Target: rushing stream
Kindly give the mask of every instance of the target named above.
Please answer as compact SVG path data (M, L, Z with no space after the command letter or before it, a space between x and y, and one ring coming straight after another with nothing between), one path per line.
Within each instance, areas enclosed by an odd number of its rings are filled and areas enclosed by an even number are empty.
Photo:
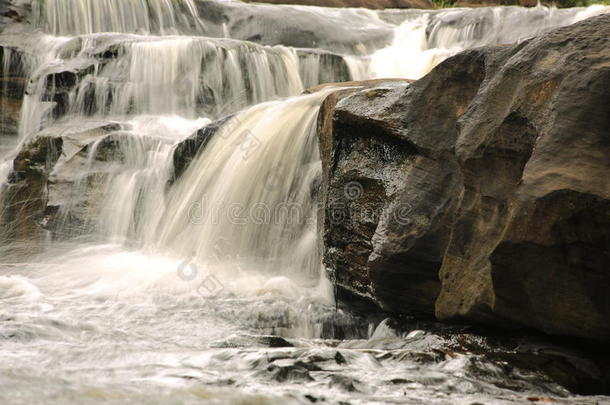
M414 329L400 332L377 319L363 319L335 306L333 290L321 262L316 217L321 168L315 131L320 102L340 84L308 94L302 91L322 83L392 77L419 79L444 59L462 50L483 45L510 43L608 11L608 7L569 9L504 7L473 9L379 11L185 0L35 0L29 22L8 27L0 37L5 77L10 75L16 50L23 52L18 67L28 78L17 136L0 136L0 213L13 212L2 200L10 192L12 163L20 148L40 137L63 138L62 151L49 176L48 203L55 213L37 241L0 234L0 404L176 403L259 404L364 403L523 403L528 396L557 397L568 403L595 403L605 398L571 396L567 390L531 372L504 369L473 354L439 355L456 342L449 336ZM176 179L173 159L175 146L197 132L206 138L205 147Z

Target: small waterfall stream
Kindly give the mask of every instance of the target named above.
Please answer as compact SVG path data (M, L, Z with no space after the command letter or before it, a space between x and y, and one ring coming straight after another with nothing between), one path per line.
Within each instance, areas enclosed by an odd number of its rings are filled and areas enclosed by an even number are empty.
M413 385L410 403L446 403L449 394L463 403L510 398L515 391L484 382L476 373L492 373L491 365L476 365L466 356L435 364L414 361L405 355L441 345L439 337L408 341L397 357L393 347L364 340L344 343L333 340L339 328L346 337L366 339L373 331L367 321L336 310L332 288L321 263L316 220L321 169L315 130L320 103L344 81L391 77L419 79L444 59L462 50L484 45L514 43L550 29L610 11L610 6L571 9L503 7L472 9L374 11L191 0L33 0L30 24L10 28L0 35L3 84L15 77L25 80L18 134L0 135L0 230L22 220L14 196L22 196L13 164L22 149L61 142L43 191L45 202L35 220L40 244L19 238L20 230L0 241L0 402L7 403L233 403L399 403L408 395L394 388L406 374ZM176 176L176 147L199 136L204 146L180 175ZM517 381L523 391L568 395L561 387L525 377ZM306 374L273 367L280 362L319 360L324 366L305 368ZM308 95L303 90L328 82L339 83Z

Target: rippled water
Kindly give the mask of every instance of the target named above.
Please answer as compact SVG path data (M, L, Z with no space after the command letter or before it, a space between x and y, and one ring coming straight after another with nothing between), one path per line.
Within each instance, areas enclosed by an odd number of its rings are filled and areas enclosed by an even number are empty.
M460 349L460 334L444 335L418 330L398 334L383 322L369 339L341 340L310 338L318 334L332 334L330 325L340 325L352 335L366 334L369 321L351 316L317 300L317 292L279 283L273 288L254 277L245 286L228 285L228 290L213 299L202 297L190 283L175 276L180 261L165 257L155 257L140 251L127 251L121 246L107 245L91 247L57 246L54 259L46 255L45 262L2 264L0 282L0 339L0 402L15 404L48 403L230 403L240 404L379 403L432 403L436 404L523 403L527 397L553 397L563 403L593 404L604 398L565 397L568 392L531 371L520 370ZM291 287L299 291L294 296L285 292Z

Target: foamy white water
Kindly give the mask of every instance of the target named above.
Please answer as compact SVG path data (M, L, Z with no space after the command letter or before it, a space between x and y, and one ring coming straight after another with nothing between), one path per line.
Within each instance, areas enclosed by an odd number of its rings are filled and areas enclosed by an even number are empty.
M178 27L197 20L197 10L193 0L47 0L35 0L33 9L35 24L44 28L56 35L85 34L104 32L137 32L167 34L176 32Z
M556 27L572 24L595 15L610 12L610 6L593 6L579 10L538 7L526 9L515 7L495 7L482 9L477 13L467 9L448 9L434 14L426 13L410 17L397 28L391 46L377 50L371 57L370 68L372 76L380 78L389 77L400 77L412 79L418 79L422 77L443 60L463 50L487 45L510 44L538 35Z
M158 232L160 246L171 248L183 255L193 253L195 257L208 257L220 240L224 242L224 254L234 258L241 257L249 265L260 266L273 274L288 274L318 277L321 263L317 250L316 224L315 183L322 173L315 132L319 105L333 89L327 89L316 93L282 101L260 104L235 115L217 132L201 154L171 191L167 209ZM224 181L227 176L242 180L231 182Z

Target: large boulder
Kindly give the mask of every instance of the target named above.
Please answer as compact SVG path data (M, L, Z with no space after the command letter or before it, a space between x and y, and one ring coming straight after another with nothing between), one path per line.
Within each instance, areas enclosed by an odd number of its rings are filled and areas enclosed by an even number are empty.
M320 116L319 131L324 174L324 260L340 287L369 298L388 311L436 315L441 320L478 322L532 327L551 334L584 338L607 342L610 337L610 183L607 175L610 165L610 15L596 17L511 46L481 48L463 52L443 62L427 76L409 86L385 85L348 94L335 93L328 98Z

